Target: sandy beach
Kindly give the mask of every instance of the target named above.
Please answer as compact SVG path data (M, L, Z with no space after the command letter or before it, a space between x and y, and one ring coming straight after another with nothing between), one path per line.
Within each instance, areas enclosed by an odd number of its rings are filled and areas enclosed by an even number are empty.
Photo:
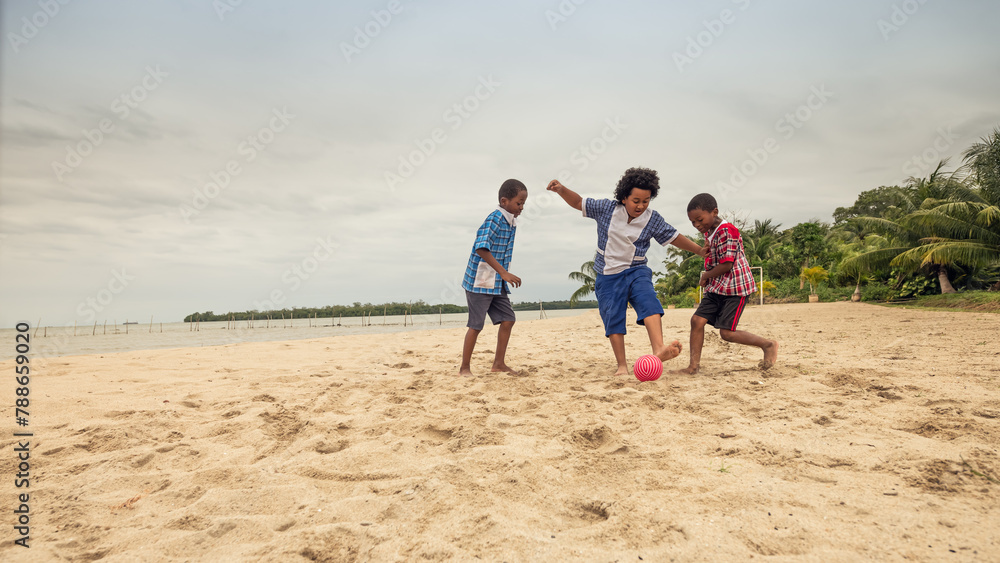
M765 373L756 367L761 352L723 342L709 331L700 375L666 375L653 383L612 376L616 365L595 310L576 317L520 322L514 328L507 360L521 375L489 374L496 329L484 330L472 363L476 378L457 377L464 328L37 359L31 384L31 549L16 546L12 512L16 439L3 437L3 561L748 561L1000 561L1000 315L911 310L850 303L749 307L740 327L782 342L779 364ZM684 343L686 353L665 365L669 370L686 366L689 310L668 310L663 333ZM630 363L649 349L645 331L630 322L626 344ZM14 429L13 377L6 377L2 415Z

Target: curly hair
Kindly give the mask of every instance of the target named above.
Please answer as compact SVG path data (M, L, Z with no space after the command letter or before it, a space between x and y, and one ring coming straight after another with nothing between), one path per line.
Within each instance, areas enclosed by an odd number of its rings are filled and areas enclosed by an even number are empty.
M633 189L639 189L651 191L651 199L657 196L659 188L659 180L657 172L651 169L638 167L634 167L627 170L619 181L615 190L614 199L620 203L624 200L629 197Z

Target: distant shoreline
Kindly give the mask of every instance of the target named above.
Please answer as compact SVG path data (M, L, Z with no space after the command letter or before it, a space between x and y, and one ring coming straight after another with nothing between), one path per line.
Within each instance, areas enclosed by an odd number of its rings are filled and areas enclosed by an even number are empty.
M294 320L216 321L197 323L178 322L129 325L99 325L55 327L31 327L30 331L33 356L43 358L115 353L136 351L221 346L246 342L274 342L324 338L349 335L374 335L429 330L464 328L468 320L467 313L416 315L404 317L344 318L342 323L331 324L329 318L312 319L299 317ZM541 317L554 319L574 316L596 310L591 308L545 311L544 317L538 310L516 312L518 321L536 321ZM12 359L16 349L12 347L7 350L0 350L0 361ZM17 329L0 329L0 337Z
M264 311L245 311L217 314L212 311L196 312L185 316L182 322L217 322L268 319L272 321L293 318L343 318L389 316L445 314L468 313L468 307L450 304L431 305L421 301L411 303L396 302L376 304L356 302L350 306L342 305L334 305L312 308L307 307ZM571 303L567 300L545 301L521 302L512 304L514 311L558 310L573 309L595 309L599 307L596 300Z

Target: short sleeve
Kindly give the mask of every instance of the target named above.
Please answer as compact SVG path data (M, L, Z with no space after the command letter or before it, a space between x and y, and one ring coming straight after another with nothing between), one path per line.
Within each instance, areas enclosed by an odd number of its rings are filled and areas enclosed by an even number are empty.
M585 198L582 207L584 217L599 220L603 217L611 214L614 210L615 202L608 199L599 199Z
M735 227L728 227L719 229L717 246L718 250L720 264L728 262L735 262L740 252L740 247L738 231L734 233Z
M489 216L477 232L473 250L485 249L490 252L494 253L493 243L496 239L500 227L497 212Z
M666 245L674 241L679 234L675 228L664 220L660 214L654 211L651 222L652 232L652 236L660 245Z

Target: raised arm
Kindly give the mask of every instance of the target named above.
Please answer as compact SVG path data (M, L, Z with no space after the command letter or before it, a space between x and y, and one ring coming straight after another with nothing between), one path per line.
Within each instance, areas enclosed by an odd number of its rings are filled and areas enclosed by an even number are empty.
M583 199L580 195L561 184L558 180L552 180L547 187L547 190L555 192L564 199L564 201L572 207L578 210L582 211Z

